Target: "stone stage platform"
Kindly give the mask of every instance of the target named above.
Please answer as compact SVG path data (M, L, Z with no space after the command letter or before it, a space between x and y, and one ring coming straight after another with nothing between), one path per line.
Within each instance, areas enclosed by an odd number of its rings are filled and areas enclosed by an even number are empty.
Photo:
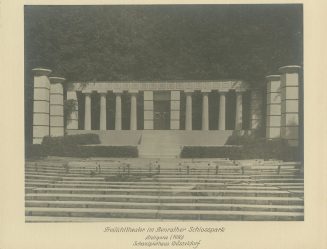
M140 157L169 157L171 158L178 157L183 146L224 146L234 131L230 130L220 131L216 130L212 131L192 130L194 131L176 130L143 130L133 131L127 130L117 131L113 130L103 131L94 130L90 131L80 130L69 131L68 135L77 134L82 134L89 133L98 134L101 142L101 146L137 146L138 148Z

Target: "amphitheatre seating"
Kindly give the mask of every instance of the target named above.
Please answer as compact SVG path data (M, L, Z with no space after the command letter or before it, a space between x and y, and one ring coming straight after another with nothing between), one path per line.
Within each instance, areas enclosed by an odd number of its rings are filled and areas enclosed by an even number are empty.
M282 220L304 220L303 178L302 169L300 163L287 163L279 161L265 161L261 160L233 161L226 159L163 159L159 160L134 158L126 159L109 159L95 158L85 159L71 158L67 159L59 158L50 158L40 161L27 161L25 167L25 213L27 222L56 222L85 221L138 220L142 219L153 220Z

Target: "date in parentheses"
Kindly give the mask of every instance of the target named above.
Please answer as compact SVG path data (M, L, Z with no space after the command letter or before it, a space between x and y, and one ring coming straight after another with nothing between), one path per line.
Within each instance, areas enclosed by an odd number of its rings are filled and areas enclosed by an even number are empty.
M183 240L184 239L184 235L180 234L173 234L170 236L170 240Z

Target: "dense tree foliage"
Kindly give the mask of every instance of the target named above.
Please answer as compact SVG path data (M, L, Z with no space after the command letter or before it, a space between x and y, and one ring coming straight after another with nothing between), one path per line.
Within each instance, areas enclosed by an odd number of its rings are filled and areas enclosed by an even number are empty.
M26 65L28 69L38 66L51 68L55 74L63 76L70 80L146 80L207 79L238 78L252 80L260 79L265 75L276 72L277 67L289 64L302 64L302 9L300 5L189 5L187 6L73 6L69 7L51 6L26 6L25 19Z

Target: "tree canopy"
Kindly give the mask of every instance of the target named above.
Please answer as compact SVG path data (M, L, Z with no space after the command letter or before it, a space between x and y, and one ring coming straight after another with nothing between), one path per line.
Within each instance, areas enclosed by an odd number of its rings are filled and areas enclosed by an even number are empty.
M44 67L52 69L55 75L65 77L68 81L109 80L200 80L235 78L258 82L266 75L277 72L278 67L290 64L302 65L302 5L163 5L91 6L25 6L25 64L27 74L34 67Z

